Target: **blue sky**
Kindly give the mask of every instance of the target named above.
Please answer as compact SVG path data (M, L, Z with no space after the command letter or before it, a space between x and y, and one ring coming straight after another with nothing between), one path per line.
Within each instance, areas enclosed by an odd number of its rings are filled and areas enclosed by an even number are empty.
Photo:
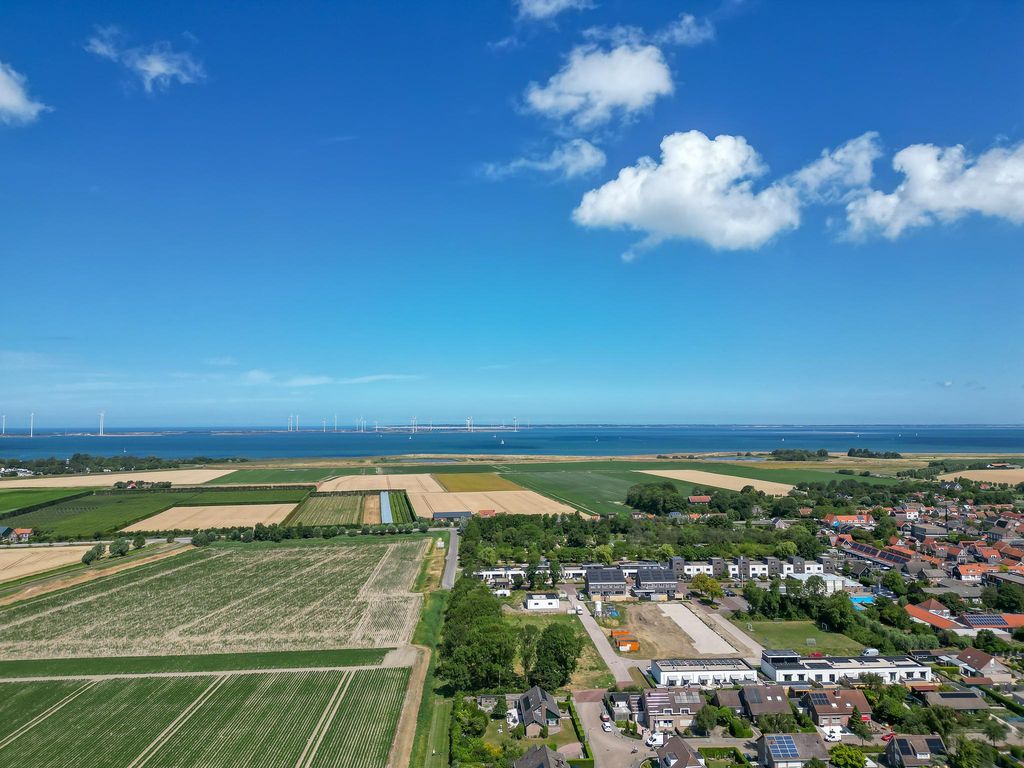
M40 427L91 424L102 408L110 425L282 424L290 412L329 418L483 420L724 423L1016 423L1024 412L1024 313L1020 308L1024 207L1024 5L992 2L650 2L595 0L215 4L45 3L8 0L0 11L0 242L3 336L0 346L0 408L16 426L35 410Z

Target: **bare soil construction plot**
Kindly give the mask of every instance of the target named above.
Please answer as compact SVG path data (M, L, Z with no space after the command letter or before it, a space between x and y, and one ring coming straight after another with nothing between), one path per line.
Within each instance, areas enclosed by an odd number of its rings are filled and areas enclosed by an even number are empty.
M1024 482L1024 469L981 469L979 470L967 470L940 475L938 479L943 480L951 480L962 478L978 482L1015 484Z
M0 657L11 659L218 653L393 647L408 643L417 620L423 595L409 592L429 539L413 538L393 541L352 544L291 542L266 546L258 544L216 544L106 577L0 608Z
M738 491L747 486L752 486L757 490L773 496L784 496L794 489L793 485L782 483L720 474L698 470L636 470L640 473L706 486Z
M698 655L713 656L731 656L738 655L738 651L724 638L716 631L710 627L688 607L680 603L668 603L659 605L662 612L679 626L682 631L691 638Z
M297 504L246 504L242 505L225 505L173 507L158 514L139 521L123 529L123 532L189 530L193 529L222 528L237 526L253 526L258 523L269 525L273 523L281 523L295 508Z
M0 583L43 572L67 565L80 562L82 555L90 548L85 546L74 547L30 548L12 548L0 550Z
M111 487L117 482L145 481L150 482L170 482L174 486L199 485L232 472L230 469L219 470L209 469L187 469L183 470L172 470L114 473L102 473L87 475L74 475L8 480L0 480L0 489L15 488L62 488Z
M661 606L656 603L641 603L630 605L626 609L626 620L622 627L634 633L640 643L639 652L620 654L625 657L652 658L689 658L699 655L691 638L681 630L679 626L661 610Z
M365 490L386 490L403 489L410 492L423 493L444 492L444 488L429 474L404 474L394 475L375 474L371 475L352 475L340 477L325 481L318 485L318 491Z
M571 514L575 511L573 507L548 498L532 491L515 491L472 492L450 493L421 493L409 492L408 496L417 516L429 518L436 512L468 511L477 514L482 510L493 510L498 513L521 514Z

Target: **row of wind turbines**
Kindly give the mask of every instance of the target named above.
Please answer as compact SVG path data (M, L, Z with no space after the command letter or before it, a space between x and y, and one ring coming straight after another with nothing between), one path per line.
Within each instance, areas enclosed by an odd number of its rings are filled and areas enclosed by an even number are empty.
M434 432L433 418L425 425L419 424L418 416L410 417L409 430L414 433L421 431ZM300 432L300 414L288 414L286 432ZM361 416L356 419L353 431L367 433L368 421ZM465 430L472 433L476 430L474 419L471 415L465 419ZM328 430L328 422L327 418L320 418L321 430L325 434ZM512 432L519 432L519 420L515 416L512 420ZM338 415L335 413L333 423L333 432L339 432ZM381 426L378 421L374 421L372 431L376 433L381 431ZM397 427L392 426L383 428L391 431ZM453 431L448 427L444 427L445 431ZM506 429L503 421L501 428ZM101 435L102 433L102 418L101 420ZM493 429L494 425L488 428Z

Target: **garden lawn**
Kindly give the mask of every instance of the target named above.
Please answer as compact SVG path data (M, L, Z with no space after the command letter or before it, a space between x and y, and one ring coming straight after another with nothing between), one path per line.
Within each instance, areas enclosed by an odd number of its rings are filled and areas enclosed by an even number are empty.
M747 629L748 622L734 619L733 623L743 631L749 634L762 645L767 648L778 649L791 649L801 654L806 655L817 652L827 655L857 655L863 650L864 646L842 634L822 631L810 620L786 621L751 621L752 630ZM815 641L814 645L807 645L808 638Z

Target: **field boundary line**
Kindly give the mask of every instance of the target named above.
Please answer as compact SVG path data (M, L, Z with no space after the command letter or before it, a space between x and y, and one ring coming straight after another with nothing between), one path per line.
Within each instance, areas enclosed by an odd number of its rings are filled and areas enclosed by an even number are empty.
M229 676L223 675L216 679L151 742L143 750L126 768L142 768L166 742L170 740L201 706L212 697L227 680Z
M97 685L98 681L91 681L82 686L22 726L0 742L0 749L3 749L22 735L30 730L79 696Z
M389 652L380 663L338 666L283 667L209 671L194 670L130 673L48 675L0 678L0 686L10 683L55 682L76 680L96 682L110 680L205 677L217 676L230 677L252 675L340 671L344 672L365 671L387 668L403 668L411 666L406 663L397 663L389 662L388 657L407 646L400 646Z
M312 764L327 733L337 713L354 676L347 673L339 682L331 698L328 702L316 726L311 734L303 751L296 763L294 768L307 768Z

